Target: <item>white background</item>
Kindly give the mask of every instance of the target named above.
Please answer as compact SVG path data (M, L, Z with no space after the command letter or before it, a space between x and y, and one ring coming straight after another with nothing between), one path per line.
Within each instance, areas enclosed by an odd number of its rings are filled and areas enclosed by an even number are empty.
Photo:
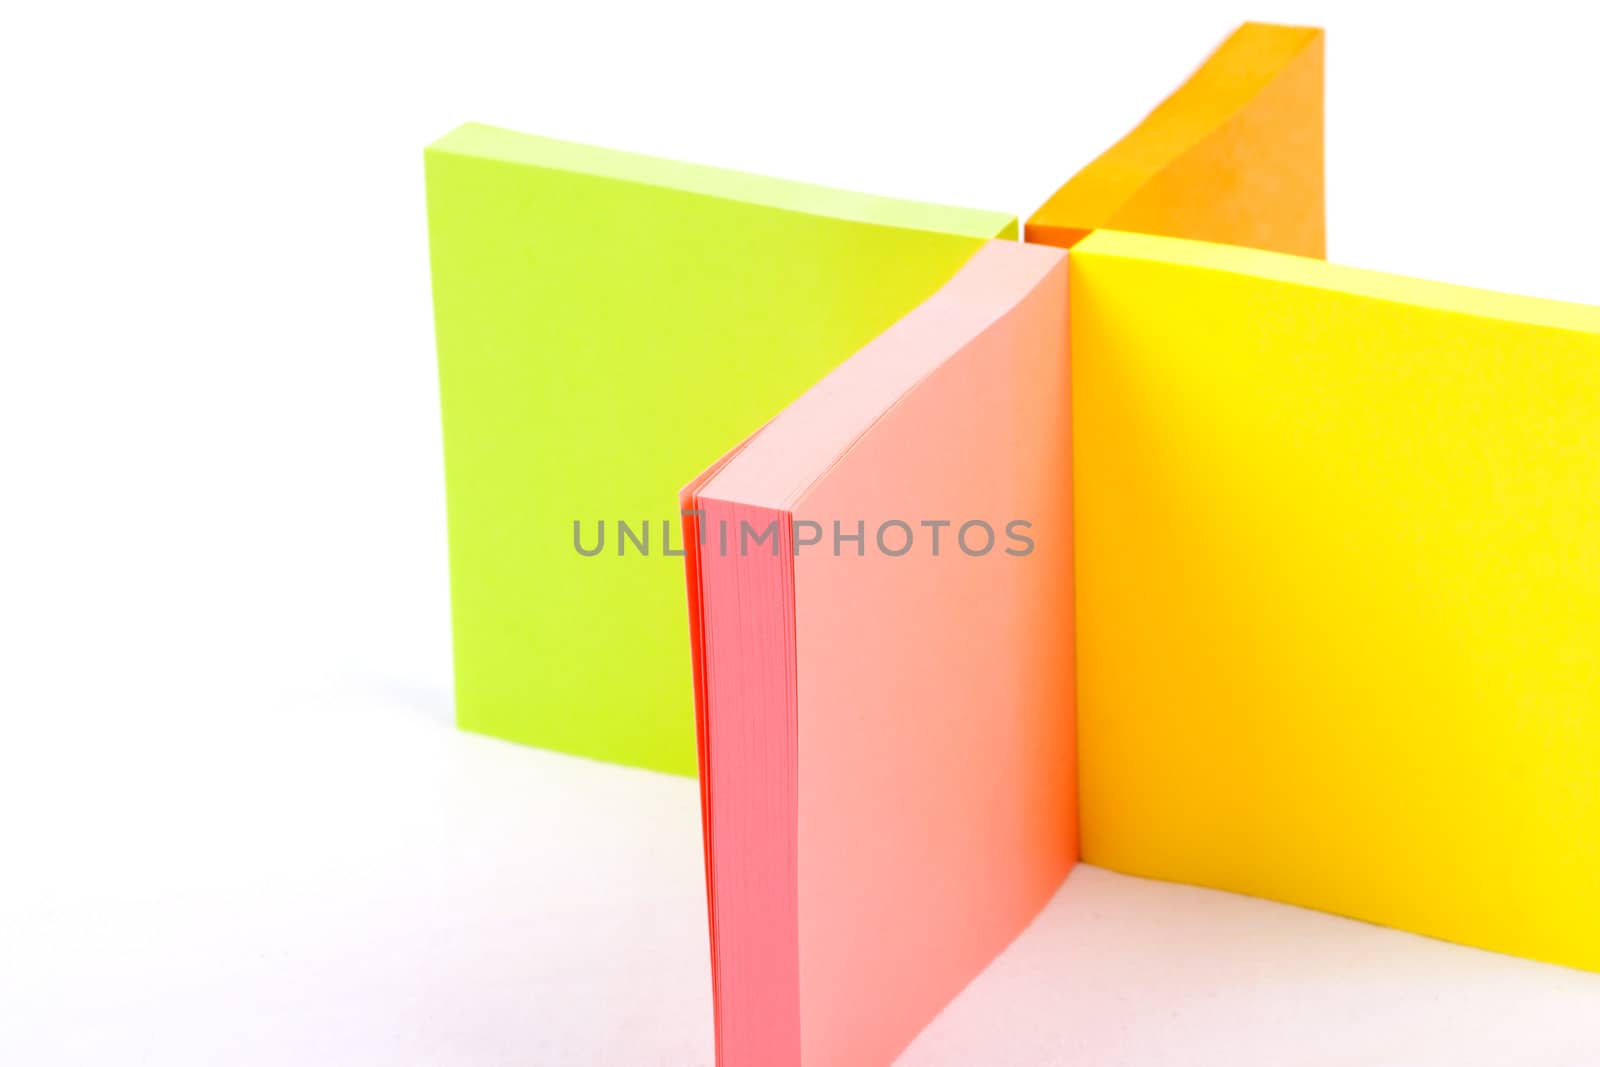
M1244 17L1327 25L1330 255L1342 263L1600 304L1600 67L1594 4L1074 3L683 5L435 5L10 5L0 16L0 977L0 1064L703 1064L712 1056L696 791L691 782L551 755L453 732L442 476L423 211L421 147L465 119L890 195L1026 213L1129 128ZM1255 901L1079 871L1040 922L925 1033L905 1058L915 1064L1593 1064L1600 1061L1600 980Z

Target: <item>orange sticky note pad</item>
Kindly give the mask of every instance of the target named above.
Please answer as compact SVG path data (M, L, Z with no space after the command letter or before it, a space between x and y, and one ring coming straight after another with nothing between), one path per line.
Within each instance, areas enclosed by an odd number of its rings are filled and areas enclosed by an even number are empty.
M1323 117L1324 36L1320 29L1247 23L1234 32L1194 75L1129 134L1073 177L1027 221L1026 240L1069 248L1093 230L1104 228L1203 240L1317 257L1325 255Z

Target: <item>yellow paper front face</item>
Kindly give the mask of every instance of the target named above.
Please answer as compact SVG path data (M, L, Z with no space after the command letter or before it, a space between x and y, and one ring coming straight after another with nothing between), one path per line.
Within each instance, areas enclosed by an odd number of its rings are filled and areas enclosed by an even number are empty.
M1102 231L1071 256L1081 804L1084 859L1119 870L1259 895L1509 953L1600 970L1600 311L1405 281L1272 254Z

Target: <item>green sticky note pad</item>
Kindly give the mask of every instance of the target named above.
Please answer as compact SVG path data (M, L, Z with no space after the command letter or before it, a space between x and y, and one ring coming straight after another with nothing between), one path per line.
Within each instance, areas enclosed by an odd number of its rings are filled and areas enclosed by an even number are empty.
M609 761L693 775L696 749L678 490L802 392L935 291L990 238L1016 236L1016 220L1004 214L924 205L677 163L467 124L425 151L432 273L444 430L458 724L465 729Z

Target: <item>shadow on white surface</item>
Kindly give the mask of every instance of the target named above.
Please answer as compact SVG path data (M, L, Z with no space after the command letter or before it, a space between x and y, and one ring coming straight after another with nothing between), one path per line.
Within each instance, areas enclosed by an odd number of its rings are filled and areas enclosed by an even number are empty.
M393 701L364 699L249 700L222 693L120 729L110 745L61 721L0 752L0 803L52 814L0 837L0 1065L328 1066L590 1065L685 1067L712 1062L711 1005L697 785L691 780L614 767L460 733Z
M372 683L373 700L382 706L413 714L438 725L455 728L454 697L448 688L387 678Z
M1455 1067L1575 1067L1600 1063L1600 976L1474 950L1367 924L1243 896L1133 878L1080 864L1037 921L926 1029L900 1059L903 1067L1081 1065L1088 1067L1247 1067L1317 1067L1451 1065Z

